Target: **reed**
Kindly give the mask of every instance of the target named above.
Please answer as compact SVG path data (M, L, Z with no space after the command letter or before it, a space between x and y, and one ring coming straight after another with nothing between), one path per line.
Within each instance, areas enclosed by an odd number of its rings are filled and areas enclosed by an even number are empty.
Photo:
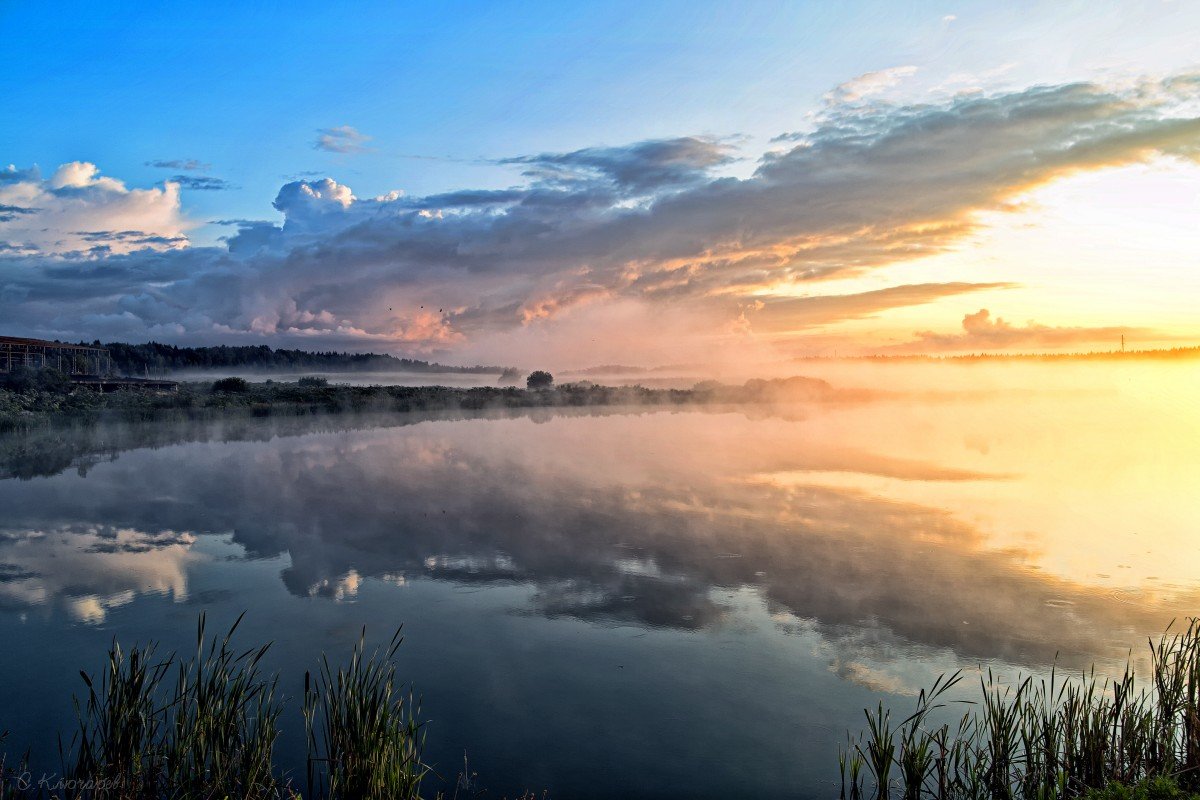
M198 619L195 649L189 656L157 656L154 644L126 649L115 641L98 673L80 672L86 692L75 700L77 727L69 743L59 742L62 776L51 789L21 781L29 755L15 768L0 759L0 799L50 797L77 800L131 800L249 798L385 798L403 800L419 798L421 782L429 770L422 760L424 725L411 693L401 691L393 658L402 640L398 631L387 647L366 653L365 632L352 651L349 666L334 668L324 655L316 675L305 674L303 712L309 742L308 789L302 796L275 765L274 752L284 705L278 696L278 677L264 675L261 664L271 645L240 650L232 643L243 616L221 635L209 637L204 613Z
M27 766L29 754L28 750L22 759L15 764L10 764L5 746L9 734L8 730L0 730L0 800L6 800L20 798L25 794L22 790L24 782L23 777L27 771Z
M163 757L164 708L160 699L162 681L170 666L170 659L156 659L153 645L125 650L114 641L99 677L79 671L87 690L83 700L74 698L78 727L73 744L73 765L63 771L77 784L105 787L103 795L122 798L152 797L167 777Z
M280 788L273 767L273 753L282 706L276 701L277 677L265 678L260 671L260 663L270 644L238 653L231 648L231 639L242 619L241 615L221 639L213 638L205 649L205 615L199 615L196 650L191 660L178 662L174 694L167 710L169 723L163 743L163 755L172 791L179 797L266 797Z
M1008 685L990 671L980 677L978 700L950 699L949 691L963 680L961 671L939 679L930 690L919 695L915 712L896 726L882 703L867 713L867 726L857 738L850 737L838 760L842 779L841 798L888 800L897 792L906 800L1049 800L1053 798L1163 796L1163 792L1192 793L1200 789L1200 620L1192 618L1181 632L1169 628L1159 640L1149 642L1152 670L1148 680L1138 680L1131 665L1116 679L1099 678L1093 671L1064 681L1055 669L1040 683L1026 676ZM962 703L967 709L956 725L932 723L934 711Z
M304 714L309 746L307 795L388 800L403 800L420 797L420 785L429 770L422 760L424 733L419 710L411 693L403 691L397 681L393 656L403 639L398 629L387 647L366 654L364 632L355 646L348 666L334 668L324 655L317 675L305 674Z

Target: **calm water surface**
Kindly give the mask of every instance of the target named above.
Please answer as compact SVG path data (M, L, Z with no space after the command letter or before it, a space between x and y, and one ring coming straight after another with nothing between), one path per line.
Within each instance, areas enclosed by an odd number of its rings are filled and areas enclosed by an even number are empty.
M431 761L452 781L465 753L492 796L547 787L558 797L833 797L838 744L879 696L906 710L915 691L949 668L1042 672L1052 663L1114 669L1173 617L1200 610L1200 379L1189 365L987 366L817 366L804 370L840 384L887 390L875 400L847 404L676 410L609 410L460 419L348 418L127 426L0 439L0 718L13 746L56 768L55 732L70 726L79 668L96 669L111 638L187 648L200 609L222 625L248 609L243 641L274 640L270 664L294 698L319 653L346 654L363 626L381 641L403 622L400 669L423 699ZM280 754L289 765L302 760L299 707L293 702Z

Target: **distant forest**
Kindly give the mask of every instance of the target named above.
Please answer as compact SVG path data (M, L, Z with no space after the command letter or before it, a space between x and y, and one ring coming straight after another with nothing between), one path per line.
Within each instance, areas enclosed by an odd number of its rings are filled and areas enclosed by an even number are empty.
M498 366L451 366L384 354L336 352L314 352L291 349L273 349L266 345L246 346L181 347L154 342L131 344L119 343L105 343L117 371L130 376L159 375L173 371L220 369L266 371L378 372L385 371L444 373L499 374L506 372L506 368Z

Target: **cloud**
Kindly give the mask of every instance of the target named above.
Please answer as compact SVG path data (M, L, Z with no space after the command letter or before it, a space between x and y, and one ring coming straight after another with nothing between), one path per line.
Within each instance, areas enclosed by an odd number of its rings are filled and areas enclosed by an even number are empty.
M733 161L729 146L714 139L702 137L684 137L675 139L647 141L624 147L588 148L561 154L548 153L504 159L498 163L527 165L525 175L545 183L560 184L584 183L598 180L609 184L621 194L642 195L666 188L677 188L697 183L705 179L711 169Z
M19 170L12 166L0 171L0 240L7 250L30 254L60 256L69 254L92 257L120 255L143 249L158 250L182 247L187 243L185 234L190 225L181 214L178 183L166 182L161 189L129 189L119 180L102 175L95 164L77 161L61 165L49 178L43 179L39 169Z
M946 297L986 290L1015 288L1016 284L1006 283L978 283L950 282L944 283L910 284L853 294L763 298L753 307L753 326L756 330L779 331L803 330L845 320L865 318L889 309L924 304Z
M903 65L866 73L841 84L826 96L826 101L832 103L855 103L879 94L898 85L918 71L918 67L911 65Z
M202 162L195 159L174 159L172 160L157 160L144 162L146 166L190 172L203 172L207 171L211 168L211 164Z
M313 145L314 149L336 153L347 154L365 152L369 149L366 144L372 137L365 135L349 125L343 125L336 127L318 130L318 137Z
M8 222L14 220L20 215L34 214L39 209L12 205L4 205L0 204L0 222Z
M283 213L285 218L284 232L314 231L318 232L345 224L344 217L356 200L350 188L327 178L313 181L302 180L285 184L280 190L272 204L275 209Z
M1024 325L1015 325L1000 317L993 318L987 308L963 316L961 334L942 334L931 331L917 331L916 340L900 347L905 350L1000 350L1018 348L1059 348L1099 343L1105 343L1110 350L1123 336L1131 334L1151 334L1146 329L1114 326L1100 327L1052 327L1031 321Z
M1073 173L1171 157L1195 160L1200 152L1200 120L1183 109L1200 98L1200 84L1185 76L1118 89L1083 83L966 96L910 105L848 100L825 107L807 131L790 135L786 148L765 154L752 174L741 179L718 174L733 156L727 144L704 137L675 138L507 159L525 171L523 184L503 189L470 189L423 197L393 193L365 198L333 179L289 181L273 201L282 220L241 222L223 246L131 253L132 243L112 242L102 270L63 254L87 251L76 231L138 231L167 240L183 235L175 183L160 190L131 190L81 164L46 182L13 168L0 174L0 204L39 210L0 224L0 315L27 331L75 338L156 336L209 341L273 340L311 345L315 336L335 346L456 347L467 357L510 333L524 347L564 346L547 332L559 330L596 342L599 331L565 323L575 317L604 318L597 309L641 307L645 312L607 319L690 320L688 330L701 337L727 331L749 303L809 287L818 296L822 279L857 275L957 247L983 224L980 212L1003 210L1032 189ZM981 287L975 284L915 284L853 298L779 300L761 319L804 320L862 315ZM115 207L140 191L163 220L102 223L59 219L55 210L85 193L89 209ZM434 325L420 312L442 309Z
M179 174L172 177L170 181L180 185L183 189L209 191L219 191L233 188L231 184L222 179L208 176L192 176Z

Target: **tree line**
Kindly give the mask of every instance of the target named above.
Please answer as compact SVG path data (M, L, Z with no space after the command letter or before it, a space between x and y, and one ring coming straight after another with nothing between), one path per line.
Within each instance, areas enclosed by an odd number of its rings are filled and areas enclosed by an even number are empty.
M387 354L275 349L265 345L251 346L227 346L183 347L153 342L134 344L116 342L103 345L109 350L115 371L128 375L137 376L154 375L183 370L236 369L263 371L304 371L357 372L388 371L448 373L499 374L506 371L504 367L480 365L472 366L451 366L415 359L401 358Z

